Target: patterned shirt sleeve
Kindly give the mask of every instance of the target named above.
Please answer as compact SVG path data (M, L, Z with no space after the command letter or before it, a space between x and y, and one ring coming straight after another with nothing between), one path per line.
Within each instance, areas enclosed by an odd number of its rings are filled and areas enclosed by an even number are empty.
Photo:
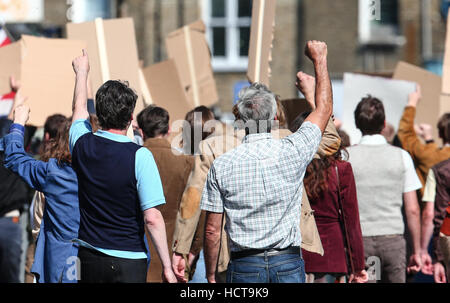
M216 169L214 163L209 171L205 186L203 190L202 198L201 203L201 209L207 211L215 213L223 213L223 202L222 197L217 180L216 175Z
M319 127L308 121L304 122L297 132L289 136L284 139L291 143L292 147L296 150L299 155L309 163L312 160L318 149L322 138L322 133Z

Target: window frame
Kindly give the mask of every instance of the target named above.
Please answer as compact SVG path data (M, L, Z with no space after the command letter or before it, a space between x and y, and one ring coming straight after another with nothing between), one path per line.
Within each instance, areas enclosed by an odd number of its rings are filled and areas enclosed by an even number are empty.
M374 16L370 14L370 6L371 0L358 0L358 40L360 45L381 45L400 46L405 43L405 39L402 35L398 34L400 24L379 24L372 22L375 20L380 20L377 18L381 18L381 3L382 0L375 0L373 4L376 8L376 9L380 11L376 12ZM378 30L389 29L393 34L386 37L386 36L381 39L376 40L376 31L378 27Z
M211 49L212 59L211 63L214 71L217 72L245 72L248 68L248 56L240 56L240 27L248 27L251 31L251 17L238 17L239 9L238 0L225 0L225 17L221 18L216 17L212 17L212 9L211 0L202 0L203 9L202 14L203 19L206 26L206 37ZM226 37L225 46L225 56L214 56L213 34L212 29L214 27L224 27Z

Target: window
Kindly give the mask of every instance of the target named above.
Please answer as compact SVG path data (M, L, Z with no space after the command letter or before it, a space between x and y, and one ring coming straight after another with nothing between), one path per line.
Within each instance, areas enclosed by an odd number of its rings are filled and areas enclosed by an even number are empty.
M247 70L248 64L248 56L252 8L252 0L203 0L203 16L207 29L206 35L212 52L212 66L215 71L229 72L234 71L239 72Z
M102 18L104 19L113 18L117 15L116 8L116 0L67 0L68 9L67 13L67 17L69 21L77 23L96 20L94 19L98 18Z
M393 46L397 45L401 45L405 43L405 38L399 34L399 5L398 0L359 0L359 40L362 45L389 45Z

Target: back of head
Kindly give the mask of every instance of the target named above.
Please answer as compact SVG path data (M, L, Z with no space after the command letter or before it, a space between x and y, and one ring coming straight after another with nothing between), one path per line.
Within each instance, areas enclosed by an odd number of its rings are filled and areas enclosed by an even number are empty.
M99 126L105 130L112 129L121 130L125 130L128 126L132 118L138 96L129 86L127 82L115 81L108 81L99 88L96 95L96 113L98 118Z
M445 113L441 118L438 123L438 127L439 133L440 138L444 141L444 144L450 144L450 113Z
M64 116L60 114L54 114L56 115L49 116L46 120L45 124L44 125L44 133L48 134L48 139L54 139L58 133L60 129L67 121L67 117Z
M186 114L185 119L189 125L189 127L183 127L183 131L182 135L183 139L183 148L187 154L193 154L197 153L199 144L201 140L204 140L214 132L214 129L205 129L205 125L207 122L215 119L213 112L208 108L204 106L200 106ZM201 138L199 135L201 132ZM198 133L196 136L196 131Z
M61 124L54 138L50 139L48 143L45 145L41 155L41 160L46 162L52 158L57 159L59 164L65 163L70 164L71 162L71 154L69 148L69 133L71 125L71 121L67 120Z
M160 107L150 106L146 108L138 115L137 120L139 126L142 130L144 134L146 139L149 138L155 138L155 137L167 135L169 131L169 123L170 117L168 111Z
M261 127L264 122L266 126L266 129L259 129L259 132L270 132L271 125L276 116L278 108L277 107L276 96L265 85L258 83L254 83L249 87L242 89L239 94L239 98L237 106L240 119L245 123L251 121L256 122L257 127Z
M368 97L362 99L362 100L358 105L354 113L356 127L361 130L363 135L371 135L380 134L384 128L385 124L385 112L383 104L380 100L369 95Z

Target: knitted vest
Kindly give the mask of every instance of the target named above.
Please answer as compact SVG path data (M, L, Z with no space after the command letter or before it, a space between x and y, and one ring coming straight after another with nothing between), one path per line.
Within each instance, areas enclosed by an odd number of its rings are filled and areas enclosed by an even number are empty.
M135 155L140 147L133 143L120 143L97 136L91 133L81 137L76 143L72 153L72 165L77 174L79 189L80 217L79 239L99 248L117 250L137 252L146 252L144 241L144 222L137 190L137 181L135 175Z
M404 166L401 149L386 144L384 145L359 145L348 148L350 165L352 165L356 184L361 226L363 237L404 234L404 222L402 213L405 166Z

